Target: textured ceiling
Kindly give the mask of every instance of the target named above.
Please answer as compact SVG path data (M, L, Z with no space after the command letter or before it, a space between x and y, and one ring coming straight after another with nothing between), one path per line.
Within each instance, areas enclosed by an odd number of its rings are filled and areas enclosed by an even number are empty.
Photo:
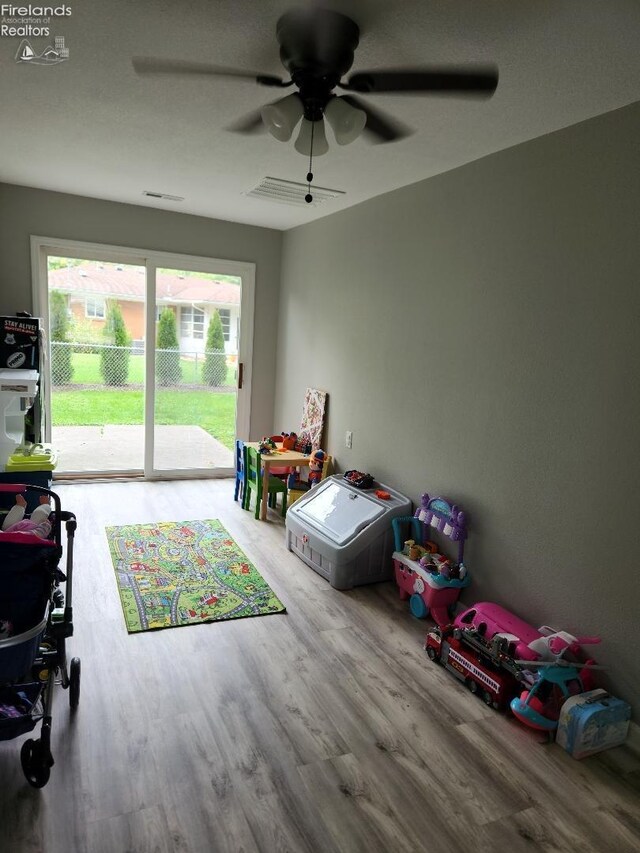
M370 96L370 101L414 128L415 134L397 143L372 145L363 139L339 148L327 133L331 150L314 162L315 184L346 193L315 208L286 206L245 195L266 176L304 182L308 163L289 143L281 143L266 134L239 136L224 129L236 119L273 99L273 91L248 81L207 77L138 77L132 69L131 56L152 56L208 62L283 75L274 29L278 18L295 0L192 0L188 3L159 0L69 0L72 16L55 19L51 34L65 37L69 60L52 66L17 63L14 58L21 38L0 36L0 181L283 229L301 224L380 194L640 99L640 4L635 0L380 0L345 0L323 4L353 16L362 31L352 71L420 64L496 63L501 78L494 98L483 101L413 96ZM185 197L181 203L144 198L144 189ZM43 49L48 40L33 38L33 47Z

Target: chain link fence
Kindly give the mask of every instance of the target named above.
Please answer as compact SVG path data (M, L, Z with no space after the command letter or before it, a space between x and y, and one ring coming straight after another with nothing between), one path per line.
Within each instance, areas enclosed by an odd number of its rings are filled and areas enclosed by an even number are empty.
M126 347L101 344L52 341L51 346L51 377L53 390L101 390L106 387L136 390L144 387L145 377L145 358L144 343L137 341ZM227 353L223 351L209 351L201 352L172 349L156 349L155 366L156 383L158 387L180 390L208 389L228 392L235 390L237 383L237 353Z

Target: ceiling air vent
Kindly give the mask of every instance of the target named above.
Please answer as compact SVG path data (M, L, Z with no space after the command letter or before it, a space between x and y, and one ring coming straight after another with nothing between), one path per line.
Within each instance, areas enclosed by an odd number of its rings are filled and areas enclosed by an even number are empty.
M314 200L308 205L304 198L309 191L307 183L299 183L271 177L265 177L258 186L246 193L246 195L275 202L300 206L315 206L329 199L333 199L345 195L344 191L329 189L311 185L311 193Z
M184 197L183 197L152 191L142 191L144 196L156 199L162 199L166 200L179 202L184 201Z

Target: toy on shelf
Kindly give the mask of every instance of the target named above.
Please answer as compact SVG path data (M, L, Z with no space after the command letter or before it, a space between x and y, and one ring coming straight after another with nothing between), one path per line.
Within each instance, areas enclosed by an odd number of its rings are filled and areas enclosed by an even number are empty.
M417 509L414 516L394 518L392 522L395 542L393 557L395 576L401 599L409 599L411 613L418 618L425 618L430 614L438 626L445 627L451 622L451 615L462 589L470 585L471 579L463 560L464 544L467 534L464 514L456 505L452 505L442 497L430 498L428 494L423 494L421 507ZM457 561L440 553L436 545L423 537L423 531L432 528L458 544ZM402 531L408 524L411 538L403 538Z

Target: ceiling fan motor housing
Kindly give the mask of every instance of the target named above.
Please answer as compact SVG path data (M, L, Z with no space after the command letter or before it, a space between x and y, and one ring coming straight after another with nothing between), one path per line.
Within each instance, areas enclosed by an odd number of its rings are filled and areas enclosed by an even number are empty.
M277 23L277 38L280 45L280 58L298 89L304 108L304 117L310 121L318 121L322 119L325 107L331 97L334 89L353 64L355 51L359 42L359 28L350 18L329 10L310 11L297 9L284 14Z

